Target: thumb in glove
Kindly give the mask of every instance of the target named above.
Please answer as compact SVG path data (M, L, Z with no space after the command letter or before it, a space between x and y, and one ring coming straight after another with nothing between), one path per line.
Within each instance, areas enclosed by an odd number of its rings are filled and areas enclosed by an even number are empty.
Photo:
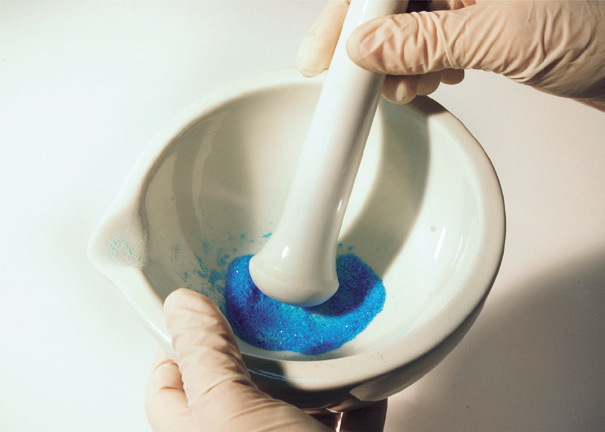
M190 432L203 430L214 431L266 430L317 431L327 430L323 425L295 407L270 397L261 391L252 383L239 351L236 340L226 319L209 299L193 291L181 289L174 292L166 298L164 307L167 326L173 340L174 362L162 351L157 355L147 388L146 397L146 410L149 422L154 431Z

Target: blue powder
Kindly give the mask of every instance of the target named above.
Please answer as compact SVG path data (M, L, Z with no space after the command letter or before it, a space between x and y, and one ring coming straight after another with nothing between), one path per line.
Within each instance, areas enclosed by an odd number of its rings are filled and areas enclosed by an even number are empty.
M248 270L252 254L237 258L230 264L226 279L226 315L236 335L249 344L269 350L298 352L304 354L321 354L338 348L364 330L376 315L381 311L385 301L385 289L380 278L365 264L352 253L338 257L336 264L339 288L335 295L324 303L313 307L298 307L279 302L265 295L254 285Z

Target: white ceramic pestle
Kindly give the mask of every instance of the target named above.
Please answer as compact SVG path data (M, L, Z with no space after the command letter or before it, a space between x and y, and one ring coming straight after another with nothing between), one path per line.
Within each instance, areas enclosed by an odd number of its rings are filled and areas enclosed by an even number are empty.
M301 306L313 306L326 302L337 290L339 285L336 273L336 257L338 238L347 206L376 110L385 76L361 69L350 60L346 52L346 41L354 29L362 23L374 18L404 11L408 2L388 0L352 0L343 27L306 139L294 178L279 223L266 244L251 260L249 268L252 279L257 287L265 294L283 303Z

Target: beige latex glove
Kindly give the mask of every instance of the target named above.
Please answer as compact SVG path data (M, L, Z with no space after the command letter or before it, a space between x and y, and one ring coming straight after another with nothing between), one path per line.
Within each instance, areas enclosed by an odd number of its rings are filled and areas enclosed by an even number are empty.
M418 94L429 94L437 88L440 82L454 84L462 80L463 69L476 69L498 73L547 93L575 99L605 111L605 0L570 0L566 1L536 0L499 0L452 0L427 2L429 11L413 12L375 19L358 27L347 41L347 53L355 63L368 70L388 74L383 91L386 98L397 103L408 103ZM329 65L348 5L347 0L332 0L302 42L299 52L298 65L303 75L312 76L326 69Z
M164 307L167 326L173 340L176 364L161 349L157 354L146 392L146 411L149 422L154 432L233 431L274 431L305 432L333 430L340 424L340 431L383 431L386 412L386 401L342 415L329 413L312 417L292 405L272 398L258 389L252 382L240 354L236 340L226 319L209 299L195 292L180 288L167 297Z

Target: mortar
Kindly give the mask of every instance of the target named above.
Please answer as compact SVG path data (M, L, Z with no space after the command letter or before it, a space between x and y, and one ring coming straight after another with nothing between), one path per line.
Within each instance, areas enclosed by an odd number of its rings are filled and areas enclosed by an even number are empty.
M504 248L505 218L503 199L496 173L478 142L453 115L429 98L421 97L403 107L381 100L370 134L340 234L339 253L355 253L381 277L387 292L384 308L361 334L334 351L312 356L290 352L267 351L239 341L246 365L257 385L269 394L305 409L345 410L391 396L414 382L440 362L462 338L477 316L497 274ZM165 350L172 351L162 311L163 299L180 286L204 293L224 311L224 280L230 261L237 256L257 253L267 241L279 218L324 78L302 78L296 70L286 69L250 77L223 87L185 111L162 130L140 158L119 195L91 238L88 253L94 266L118 287L139 317Z

